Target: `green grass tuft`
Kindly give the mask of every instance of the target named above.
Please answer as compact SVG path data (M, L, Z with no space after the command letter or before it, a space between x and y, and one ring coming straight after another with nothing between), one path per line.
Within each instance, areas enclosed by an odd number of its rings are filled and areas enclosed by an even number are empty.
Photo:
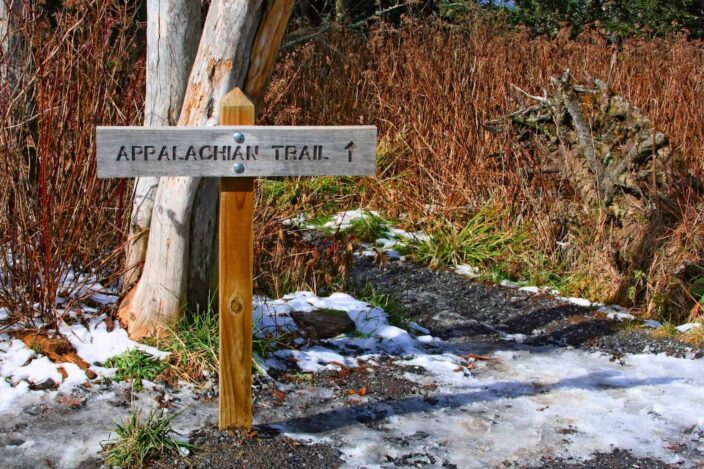
M150 355L142 350L136 349L132 349L120 355L112 357L105 362L105 366L111 368L117 368L114 379L118 381L128 380L132 380L132 387L134 391L139 391L143 388L142 383L143 379L153 380L166 369L167 364L161 360Z
M346 199L359 197L359 186L356 178L325 176L327 177L305 178L296 177L276 179L267 179L261 180L260 185L263 197L266 202L275 206L279 209L285 211L295 210L300 211L317 210L328 211L334 210Z
M101 444L103 457L106 464L116 467L129 468L141 468L150 460L158 456L168 454L178 454L181 447L191 449L196 447L187 443L178 441L173 436L178 434L172 429L172 421L179 413L167 415L161 412L151 411L143 421L138 411L133 410L122 424L117 424L115 432L117 437Z
M400 328L407 329L411 321L408 316L409 312L408 308L400 303L392 296L376 290L368 283L363 289L353 293L358 300L366 302L375 307L383 309L386 313L390 324Z
M402 250L416 261L428 265L432 268L447 267L465 263L476 266L488 266L495 262L508 251L512 250L522 242L525 237L517 230L503 231L497 228L495 222L486 209L477 213L461 230L448 221L439 222L430 232L428 239L412 241L403 245Z
M350 227L346 232L365 242L373 242L380 238L386 237L388 232L388 223L382 218L366 210L364 217L356 218L350 222Z
M169 334L159 346L172 353L172 365L182 371L189 380L197 379L207 374L213 376L218 373L219 320L214 308L214 303L217 298L213 293L209 298L207 308L203 311L190 312L184 315L184 318L169 330Z
M671 323L665 323L656 329L652 331L652 335L656 337L665 338L671 338L677 336L679 332L676 325Z

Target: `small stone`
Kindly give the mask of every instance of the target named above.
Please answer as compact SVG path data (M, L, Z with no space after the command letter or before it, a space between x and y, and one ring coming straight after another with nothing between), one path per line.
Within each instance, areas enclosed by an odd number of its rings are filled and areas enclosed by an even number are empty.
M332 338L344 333L352 332L356 329L355 324L349 317L345 311L329 309L322 309L308 312L293 312L291 315L298 327L309 332L309 335L319 339Z
M39 383L30 383L30 388L31 390L40 391L54 389L58 387L58 384L55 382L50 378L47 379Z

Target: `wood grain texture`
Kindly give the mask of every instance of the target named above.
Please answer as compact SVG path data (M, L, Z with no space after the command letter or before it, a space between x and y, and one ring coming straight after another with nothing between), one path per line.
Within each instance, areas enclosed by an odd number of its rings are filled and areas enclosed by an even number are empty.
M295 2L294 0L272 0L268 4L253 44L249 67L246 79L246 93L256 101L260 103L273 68L280 44L286 30Z
M377 130L373 126L288 127L280 126L224 127L97 127L98 177L176 176L260 177L269 176L373 175L375 170ZM251 149L259 148L256 160L246 160L247 147ZM246 170L240 174L234 172L232 165L240 161ZM232 136L236 132L242 133L245 142L238 144ZM322 147L322 156L326 159L315 159L315 146ZM235 154L239 146L242 156L237 158ZM351 156L347 145L354 143ZM286 146L291 147L291 153L286 157ZM307 154L302 155L303 147L307 147Z
M200 0L147 0L147 54L145 108L144 126L161 126L176 125L180 112L187 86L190 72L197 51L201 28ZM151 224L154 201L159 181L156 177L137 178L134 187L128 237L125 255L125 271L122 287L125 292L129 291L141 276L143 263L146 255L149 229Z
M220 329L219 352L219 429L238 428L250 429L252 421L252 401L251 397L252 375L252 305L253 271L253 194L254 178L221 178L220 185L219 238L219 325ZM223 125L254 124L255 105L237 88L223 98L220 118Z

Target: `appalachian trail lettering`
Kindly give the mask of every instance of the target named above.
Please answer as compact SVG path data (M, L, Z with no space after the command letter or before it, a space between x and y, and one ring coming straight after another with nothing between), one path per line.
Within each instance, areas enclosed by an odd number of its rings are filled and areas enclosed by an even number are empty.
M140 145L126 146L122 145L117 153L116 161L174 161L178 160L185 161L193 160L234 161L256 161L260 154L260 145L232 146L203 145L198 147L191 145L184 149L177 146L168 146ZM304 145L300 147L296 145L274 145L270 147L275 161L297 161L304 160L313 161L330 159L325 154L323 145ZM348 161L351 161L351 153Z
M231 177L322 176L327 175L367 176L375 174L376 144L377 131L374 126L283 127L275 126L150 127L100 127L96 130L98 169L98 177L182 176Z

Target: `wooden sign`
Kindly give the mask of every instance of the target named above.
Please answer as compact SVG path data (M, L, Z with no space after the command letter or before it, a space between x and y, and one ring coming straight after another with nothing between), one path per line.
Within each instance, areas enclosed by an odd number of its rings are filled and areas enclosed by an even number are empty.
M153 176L205 176L228 177L355 175L373 175L375 171L376 139L376 128L371 126L294 127L240 126L223 126L219 127L97 127L98 176L102 178Z
M255 106L240 89L234 89L223 98L221 104L220 127L97 127L98 177L115 177L168 176L220 176L219 239L218 247L219 257L219 424L220 428L250 428L252 423L252 322L254 177L262 176L371 175L375 174L376 128L371 126L317 127L272 127L254 126Z

